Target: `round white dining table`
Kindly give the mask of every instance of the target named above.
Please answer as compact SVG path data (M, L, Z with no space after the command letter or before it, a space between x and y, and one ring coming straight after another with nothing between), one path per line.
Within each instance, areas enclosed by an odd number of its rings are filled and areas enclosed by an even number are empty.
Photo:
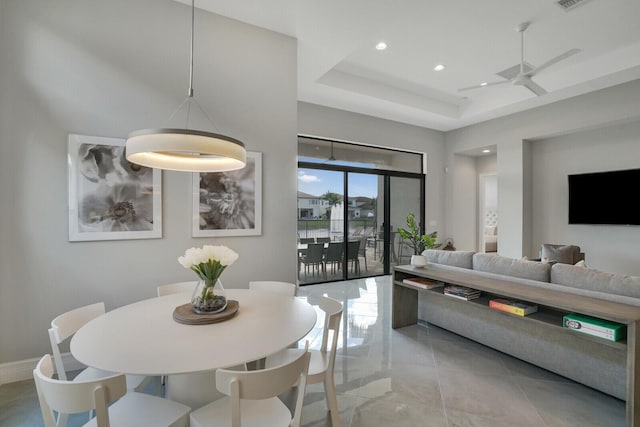
M227 298L239 301L239 310L233 318L217 323L202 325L187 325L176 322L173 318L173 312L176 307L188 302L191 295L183 293L156 297L127 305L108 312L92 320L78 330L72 338L70 346L72 355L83 364L108 371L152 376L190 373L238 365L263 358L294 343L311 331L316 321L316 310L303 299L271 293L242 289L226 289Z

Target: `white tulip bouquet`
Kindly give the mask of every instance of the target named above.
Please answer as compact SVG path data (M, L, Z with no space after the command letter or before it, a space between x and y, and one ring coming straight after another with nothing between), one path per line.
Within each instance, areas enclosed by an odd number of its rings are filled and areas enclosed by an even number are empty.
M202 282L202 286L197 287L192 300L192 304L196 312L213 312L222 310L226 305L226 298L218 296L216 296L214 288L224 270L238 259L238 253L224 246L205 245L201 248L191 248L186 250L184 255L177 259L182 266L195 272Z

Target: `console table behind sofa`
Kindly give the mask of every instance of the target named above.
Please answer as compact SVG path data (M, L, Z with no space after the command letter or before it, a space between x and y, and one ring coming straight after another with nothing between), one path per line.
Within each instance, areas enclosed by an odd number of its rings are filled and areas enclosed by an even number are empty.
M446 329L541 367L627 401L627 426L640 426L640 389L636 369L640 364L637 349L640 315L640 307L623 303L523 284L521 279L510 280L509 276L495 277L486 277L461 268L444 268L431 264L425 269L415 269L411 266L395 266L394 271L392 327L397 328L425 321ZM428 278L450 284L466 286L480 290L493 297L505 297L539 304L539 311L529 316L521 317L488 308L488 296L473 301L465 301L443 295L441 287L431 290L403 283L403 279L416 276ZM625 324L627 328L627 340L614 342L562 328L562 316L570 312L575 312Z

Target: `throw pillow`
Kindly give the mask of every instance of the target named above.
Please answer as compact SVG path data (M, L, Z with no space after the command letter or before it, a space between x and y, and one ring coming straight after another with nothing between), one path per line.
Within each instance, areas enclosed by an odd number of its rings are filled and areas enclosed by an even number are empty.
M562 246L547 244L542 244L541 258L546 258L551 261L555 261L559 263L569 264L573 264L574 256L576 252L577 247L573 245L568 245Z

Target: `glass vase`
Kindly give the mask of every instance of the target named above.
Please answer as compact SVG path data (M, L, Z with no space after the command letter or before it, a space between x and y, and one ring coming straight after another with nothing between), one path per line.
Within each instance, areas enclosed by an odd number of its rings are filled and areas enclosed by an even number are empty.
M214 281L204 280L199 280L191 299L191 303L193 311L198 314L212 314L221 312L226 309L227 303L225 291L220 280L218 279Z

